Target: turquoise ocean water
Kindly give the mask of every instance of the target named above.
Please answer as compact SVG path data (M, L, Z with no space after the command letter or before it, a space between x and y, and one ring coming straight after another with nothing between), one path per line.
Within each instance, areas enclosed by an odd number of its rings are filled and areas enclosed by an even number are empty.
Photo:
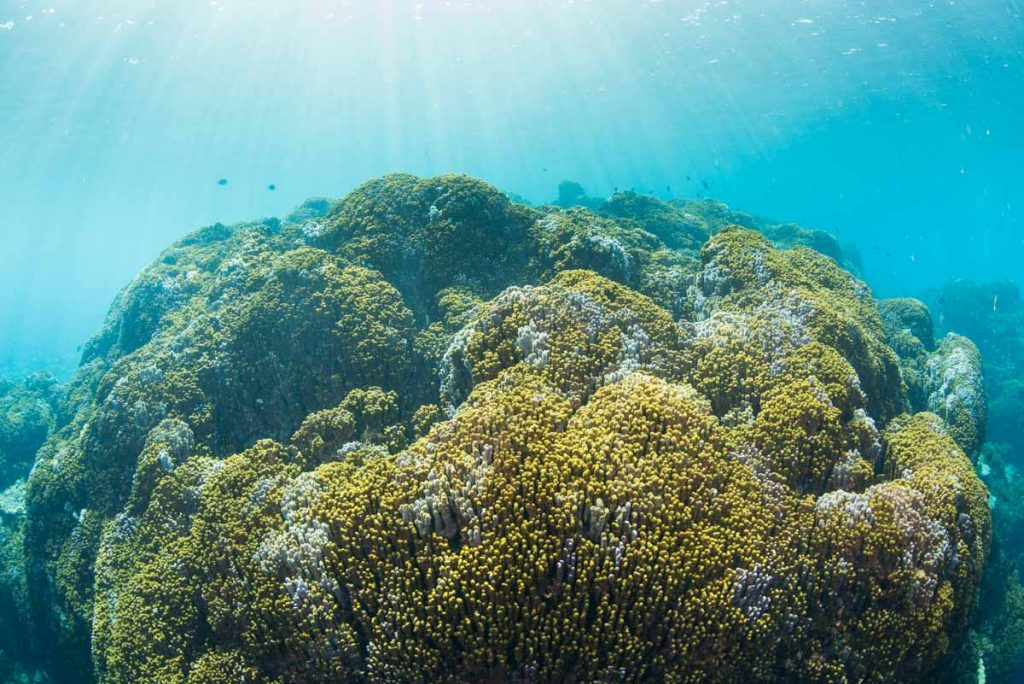
M104 0L87 3L3 2L0 10L0 202L3 212L0 259L0 370L15 375L42 367L66 375L77 362L75 350L96 328L115 292L174 238L201 224L286 214L308 195L339 197L364 180L394 170L427 176L452 170L472 174L537 203L553 200L560 180L576 179L595 197L630 188L664 197L712 196L744 211L832 231L861 251L869 284L880 293L914 293L957 276L988 279L1021 276L1024 136L1024 23L1017 0L961 2L784 2L595 0L590 2L123 2Z
M485 372L470 339L541 288L495 299L489 324L473 318L498 291L563 270L561 245L581 263L654 298L659 314L601 314L622 346L620 364L566 402L565 415L601 406L597 386L632 387L619 407L651 391L630 375L636 369L694 382L713 424L742 448L686 423L712 461L693 478L710 483L675 497L687 515L735 483L714 468L736 461L760 478L794 454L836 459L828 472L772 481L822 520L839 508L850 516L825 546L841 548L845 529L889 515L900 524L820 572L772 556L785 524L756 559L728 546L728 533L676 563L696 585L732 581L720 622L743 638L703 637L679 659L720 664L703 681L892 681L1024 682L1024 146L1024 4L1017 0L0 0L0 683L414 681L387 645L401 630L425 669L458 662L460 681L587 681L658 681L674 670L660 660L601 670L583 658L555 665L522 646L541 624L482 666L477 660L508 606L487 613L486 637L451 637L452 661L438 624L381 618L410 581L396 570L358 611L358 592L371 573L294 570L333 554L342 570L445 534L417 563L519 537L468 529L464 491L436 512L433 471L403 451L460 408ZM772 339L779 348L824 340L843 356L806 361L824 379L837 362L847 376L791 391L792 406L765 408L785 392L729 398L736 385L777 382L796 357L768 358L761 371L726 342L703 349L731 286L726 261L744 244L708 199L749 214L777 246L824 245L880 299L914 297L925 303L887 302L863 316L864 289L809 258L759 254L753 277L797 264L743 304L782 323ZM615 490L577 506L578 528L540 581L550 609L572 582L586 542L622 541L605 559L618 571L644 521L662 516L662 505L611 508ZM373 492L420 477L424 495L374 519L404 493L353 514L370 545L376 529L411 530L409 540L348 556L341 512L324 528L310 503L352 483L400 452ZM561 316L586 297L635 302L575 275L546 290L514 338L485 360L557 368ZM369 185L329 217L206 231L150 268L172 242L203 226L287 216L311 196L339 200L372 178L400 172L426 178L456 173L481 178L530 211L462 178ZM700 236L638 237L633 192L700 213ZM232 612L202 590L233 591L239 570L216 555L234 542L259 571ZM571 179L598 211L556 239L560 219L584 214L550 208ZM288 621L273 649L253 654L252 632L271 641L281 605L323 629L299 638ZM477 588L506 587L491 572L425 602L456 614ZM458 449L492 466L499 428L488 425ZM382 271L354 274L314 250L287 252L297 245L324 248ZM815 602L783 612L787 571ZM877 627L907 633L908 649L858 639ZM689 388L655 401L676 419L691 410ZM641 635L629 648L660 652L643 619L621 618ZM778 418L801 401L828 403L816 418ZM193 526L215 529L192 546L162 538ZM219 462L256 444L247 455L262 480ZM663 605L633 602L656 623L685 601ZM869 596L883 604L872 620L848 626ZM332 613L307 613L316 578ZM647 406L616 426L627 434L657 411ZM203 496L208 481L220 483L225 513ZM675 316L673 342L658 339L660 315ZM259 317L267 302L279 308L282 332ZM596 579L586 591L619 597L614 581ZM850 567L875 572L869 589L844 574ZM287 456L265 454L264 436L289 444ZM789 452L771 445L813 422ZM276 495L269 519L243 518ZM807 309L840 321L823 333ZM297 532L292 515L304 505L312 521ZM326 296L306 279L330 276L333 289ZM935 423L900 416L904 410L936 413ZM775 224L797 224L835 237L782 230ZM232 538L221 517L247 520ZM360 626L350 634L331 631L349 617ZM764 647L767 666L742 669ZM937 452L950 457L944 469L927 470ZM803 296L815 307L779 311ZM431 590L447 581L420 569ZM505 407L498 393L474 405ZM605 438L587 432L580 453ZM640 468L621 487L648 482ZM561 414L551 434L574 429ZM832 623L851 630L830 642ZM437 428L431 440L462 438ZM621 656L617 642L597 660ZM274 589L277 603L253 608Z

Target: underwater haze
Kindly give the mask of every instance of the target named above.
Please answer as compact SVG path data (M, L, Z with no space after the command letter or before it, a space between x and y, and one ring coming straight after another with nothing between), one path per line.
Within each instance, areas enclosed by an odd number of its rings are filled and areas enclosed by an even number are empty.
M1019 0L748 0L370 1L173 0L0 1L0 684L284 684L344 682L927 682L984 684L1024 682L1024 10Z
M0 196L3 248L0 252L0 373L15 377L41 367L66 377L77 362L76 348L95 330L115 292L172 240L195 225L285 214L309 195L339 197L367 178L394 170L429 175L451 171L470 173L537 203L553 200L560 180L575 179L595 197L630 188L664 197L710 196L754 214L829 230L861 250L871 285L882 293L915 292L951 277L1021 277L1024 132L1024 24L1017 0L862 2L715 1L437 2L123 2L103 0L89 3L7 2L0 4Z

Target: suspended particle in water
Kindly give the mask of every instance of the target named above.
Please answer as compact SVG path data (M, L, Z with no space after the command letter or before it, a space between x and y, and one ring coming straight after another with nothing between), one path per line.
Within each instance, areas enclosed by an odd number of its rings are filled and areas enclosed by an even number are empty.
M275 184L272 183L267 186L267 190L270 191L275 191L276 189L276 184Z
M228 179L224 178L222 178L217 181L218 186L225 186L229 183Z

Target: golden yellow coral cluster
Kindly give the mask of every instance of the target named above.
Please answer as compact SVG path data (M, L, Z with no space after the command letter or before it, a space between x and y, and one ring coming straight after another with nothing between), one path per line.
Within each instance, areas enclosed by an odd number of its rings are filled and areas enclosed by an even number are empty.
M352 435L353 411L385 423L395 401L381 391L356 392L336 411L313 415L288 447L265 441L222 462L196 458L157 476L149 509L137 517L122 516L106 529L100 555L94 644L97 664L107 681L360 681L620 681L876 680L919 676L943 653L974 599L990 536L986 492L966 458L935 415L901 416L880 430L866 408L874 404L837 339L859 339L864 355L877 348L872 316L850 337L819 336L812 315L800 319L786 301L766 300L744 310L725 307L702 322L681 327L647 298L589 272L565 272L547 286L512 289L480 309L446 354L449 394L458 411L402 452L351 451L302 473L303 452ZM876 369L888 363L864 358L858 364ZM858 319L856 294L845 315ZM234 674L216 678L212 662ZM820 291L803 299L819 305Z
M104 682L567 681L882 681L925 678L968 617L989 549L988 495L961 449L980 436L981 377L969 343L949 341L931 356L927 319L914 304L878 308L866 286L827 257L805 248L778 250L761 233L725 227L694 252L714 222L693 217L700 208L622 193L597 209L527 208L468 176L390 176L361 186L324 215L201 230L174 245L127 290L88 351L58 431L43 449L29 484L25 534L30 585L66 674L90 659ZM937 414L910 414L933 404Z

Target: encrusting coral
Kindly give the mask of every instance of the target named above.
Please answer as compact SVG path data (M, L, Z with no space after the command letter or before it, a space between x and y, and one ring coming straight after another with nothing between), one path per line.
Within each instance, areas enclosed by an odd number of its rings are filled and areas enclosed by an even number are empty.
M977 596L991 538L988 494L966 453L984 413L958 410L978 398L967 347L954 339L923 366L950 387L936 416L912 400L887 320L865 285L831 258L804 247L782 249L754 230L714 225L688 208L626 194L590 208L528 208L467 176L391 176L367 183L331 208L314 201L289 220L207 228L177 243L123 292L87 355L28 485L29 581L39 636L53 647L54 676L72 680L88 667L104 682L551 681L868 681L924 679L960 638Z

